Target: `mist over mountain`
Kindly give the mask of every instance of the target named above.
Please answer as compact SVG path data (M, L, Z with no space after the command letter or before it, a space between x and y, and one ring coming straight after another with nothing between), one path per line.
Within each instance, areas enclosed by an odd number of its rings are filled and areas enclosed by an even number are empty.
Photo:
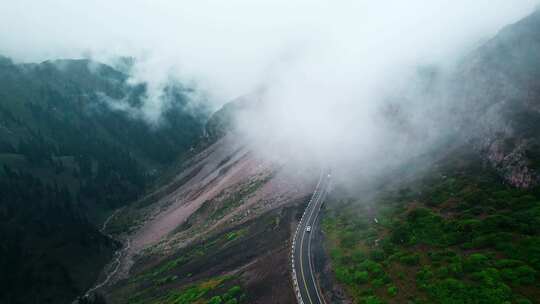
M99 232L95 224L104 220L105 213L138 199L168 166L175 166L177 160L188 153L198 142L202 136L207 113L205 109L189 105L190 89L181 87L177 82L167 89L169 104L158 125L151 124L137 115L146 92L145 85L131 85L127 83L128 76L106 65L88 60L57 60L34 64L15 64L9 59L2 56L0 66L0 163L2 167L0 181L1 234L6 243L2 246L1 263L3 271L1 300L11 303L46 302L65 302L73 299L93 283L100 271L98 266L109 260L116 244Z
M0 4L0 60L0 238L0 303L293 303L323 298L327 303L535 303L540 296L539 186L540 182L540 12L535 1L343 1L264 1L257 3L240 0L224 3L209 1L131 1L79 3L22 1Z

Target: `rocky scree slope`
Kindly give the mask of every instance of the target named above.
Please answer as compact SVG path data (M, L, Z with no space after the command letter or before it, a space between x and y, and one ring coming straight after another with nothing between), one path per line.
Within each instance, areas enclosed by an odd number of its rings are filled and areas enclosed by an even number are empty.
M225 127L219 133L210 130L209 143L185 163L181 172L168 184L137 204L129 207L111 225L111 229L116 229L130 245L123 259L121 268L113 285L103 290L110 303L174 303L186 295L199 284L227 276L228 278L213 289L205 291L199 300L221 297L220 292L228 286L237 285L243 289L243 303L290 303L295 300L289 286L288 265L289 242L295 223L300 217L303 204L315 185L314 176L318 176L318 172L302 172L290 170L286 160L260 158L249 149L249 145L239 139L233 128ZM210 118L210 125L215 121L214 131L218 124L222 126L232 126L227 117ZM215 115L225 115L223 110ZM242 108L242 104L231 107Z

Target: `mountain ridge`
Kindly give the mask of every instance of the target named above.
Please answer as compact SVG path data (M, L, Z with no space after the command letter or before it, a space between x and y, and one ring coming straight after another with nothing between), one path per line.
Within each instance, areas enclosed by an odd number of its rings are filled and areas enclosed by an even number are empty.
M146 87L142 84L133 86L126 83L130 76L107 65L88 60L62 60L17 64L5 57L0 57L0 199L0 234L5 241L1 249L0 265L9 271L2 278L0 302L19 303L69 303L96 280L101 268L111 257L118 244L100 233L96 227L111 211L137 199L154 183L160 172L177 163L199 141L206 119L206 109L193 107L188 108L190 90L176 83L166 89L170 105L163 114L163 124L152 126L143 120L132 117L127 112L113 109L103 101L103 95L115 102L122 99L134 109L142 105L146 96Z

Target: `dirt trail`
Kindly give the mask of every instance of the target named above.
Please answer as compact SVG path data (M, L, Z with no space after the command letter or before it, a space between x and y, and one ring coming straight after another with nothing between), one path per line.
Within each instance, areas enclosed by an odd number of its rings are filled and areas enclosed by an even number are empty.
M105 279L98 283L88 290L86 292L81 298L88 298L96 291L109 283L109 282L117 273L120 268L121 262L121 258L126 250L129 250L130 244L128 239L127 245L119 249L114 253L114 257L112 261L105 268L106 275ZM108 225L113 218L120 212L122 208L119 208L112 213L103 223L100 232L105 235L112 239L114 239L112 235L106 232ZM73 302L78 303L80 297Z

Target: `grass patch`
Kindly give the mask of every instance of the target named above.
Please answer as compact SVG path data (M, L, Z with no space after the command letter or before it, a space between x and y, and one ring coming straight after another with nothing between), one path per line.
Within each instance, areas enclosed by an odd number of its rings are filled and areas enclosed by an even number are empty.
M201 281L184 287L180 290L175 290L169 291L165 294L157 296L148 296L153 290L144 290L133 296L129 299L129 303L140 304L144 303L155 304L186 304L205 303L222 304L247 303L247 296L241 286L234 283L235 276L220 276Z

